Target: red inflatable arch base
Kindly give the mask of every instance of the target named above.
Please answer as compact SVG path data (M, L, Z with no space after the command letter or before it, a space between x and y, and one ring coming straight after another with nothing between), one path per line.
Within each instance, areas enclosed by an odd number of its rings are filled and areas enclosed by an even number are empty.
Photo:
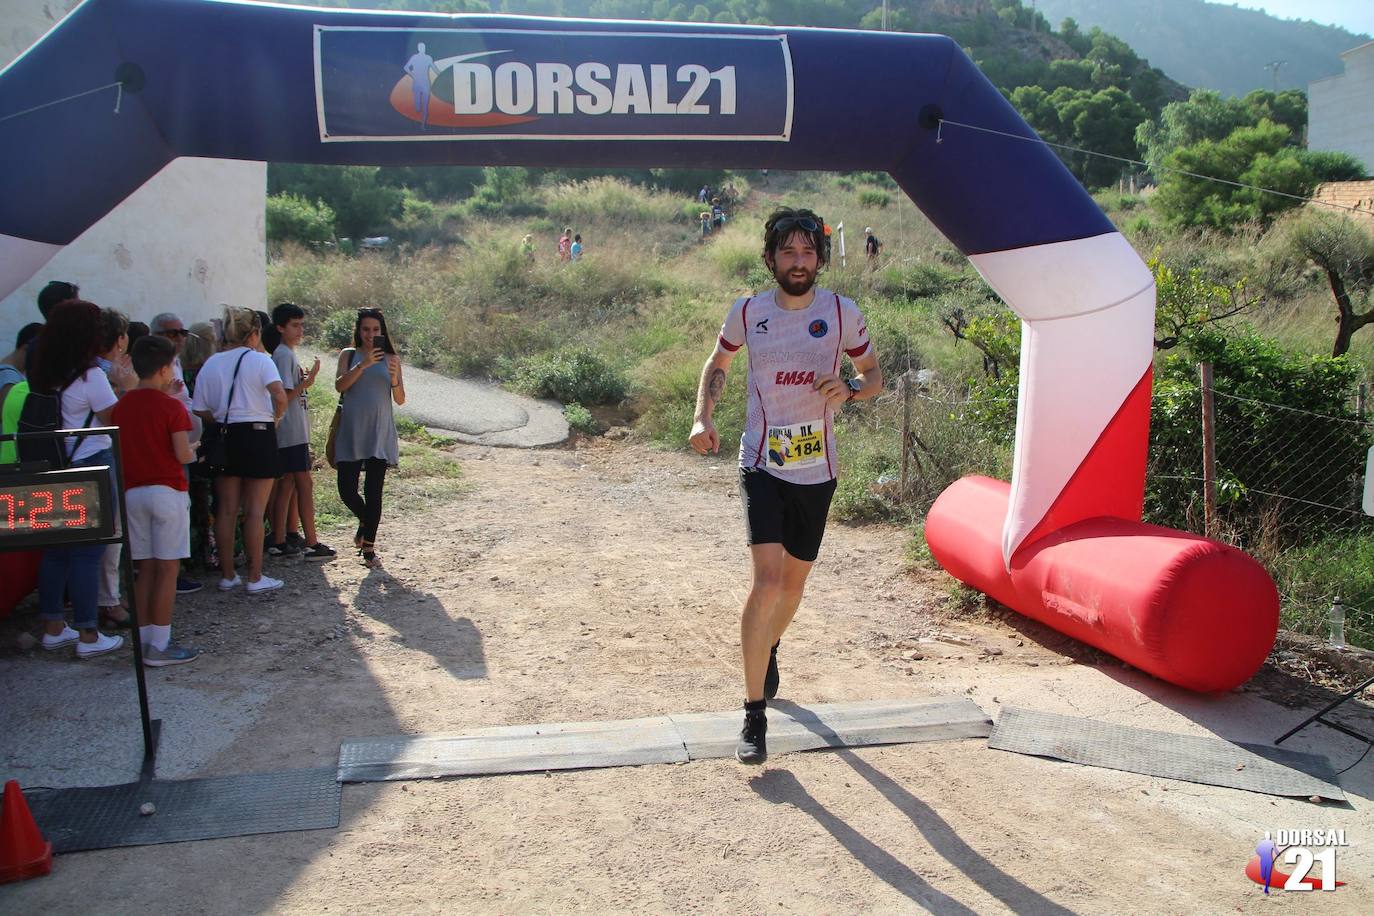
M936 560L956 578L1015 610L1173 684L1200 692L1228 691L1249 679L1266 659L1278 628L1278 594L1268 572L1240 550L1196 535L1118 518L1104 517L1085 519L1019 547L1008 569L1004 563L999 538L1008 509L1009 484L986 477L966 477L945 490L928 513L924 534Z

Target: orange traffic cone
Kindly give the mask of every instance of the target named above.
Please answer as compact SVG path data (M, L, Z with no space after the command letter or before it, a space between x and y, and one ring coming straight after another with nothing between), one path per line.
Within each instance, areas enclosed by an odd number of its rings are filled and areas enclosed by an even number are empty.
M10 780L4 785L3 810L0 814L0 884L45 875L50 872L52 863L52 845L44 840L16 780Z

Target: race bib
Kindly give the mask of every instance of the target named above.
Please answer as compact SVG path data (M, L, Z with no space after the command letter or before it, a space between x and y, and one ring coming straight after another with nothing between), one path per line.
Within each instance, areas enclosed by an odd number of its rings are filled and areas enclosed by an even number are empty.
M767 432L768 467L778 471L787 472L810 467L825 462L826 458L825 426L821 419L787 426L769 426Z

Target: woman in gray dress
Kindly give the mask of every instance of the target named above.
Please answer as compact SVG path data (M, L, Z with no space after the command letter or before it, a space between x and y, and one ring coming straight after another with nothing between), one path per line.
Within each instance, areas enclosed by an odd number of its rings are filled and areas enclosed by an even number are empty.
M354 346L340 352L336 374L336 389L340 394L340 421L335 440L338 491L342 501L359 521L354 543L367 566L376 566L375 541L381 517L383 488L387 469L398 465L399 447L392 405L405 404L405 392L401 363L386 328L385 320L380 310L368 308L358 310L354 333ZM359 494L359 479L363 477L363 493Z

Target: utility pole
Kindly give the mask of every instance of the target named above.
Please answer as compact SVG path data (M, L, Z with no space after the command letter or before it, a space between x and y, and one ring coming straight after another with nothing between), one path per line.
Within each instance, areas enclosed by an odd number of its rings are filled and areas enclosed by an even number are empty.
M1272 71L1274 92L1277 94L1279 90L1279 72L1281 67L1287 64L1287 60L1274 60L1264 65L1264 69Z
M882 31L888 31L888 0L883 0L882 9Z

